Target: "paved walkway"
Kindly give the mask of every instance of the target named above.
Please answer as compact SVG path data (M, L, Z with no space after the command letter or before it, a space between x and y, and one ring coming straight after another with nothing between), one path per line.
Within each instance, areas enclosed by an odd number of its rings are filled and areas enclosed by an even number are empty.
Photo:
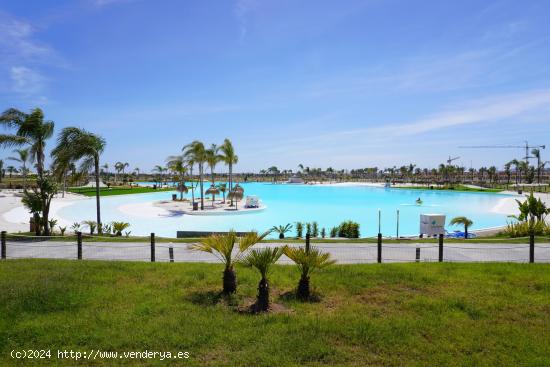
M457 262L529 262L529 244L514 244L498 243L494 244L476 243L449 243L444 245L444 261ZM92 242L84 242L82 258L86 260L106 260L151 261L150 243ZM7 241L7 258L44 258L77 259L77 244L69 242L51 241L33 242L29 240ZM377 244L326 243L311 245L331 254L332 258L343 264L364 263L373 263L377 261ZM420 261L434 262L438 261L438 244L408 243L404 244L383 244L382 251L382 262L408 262L415 261L417 248L420 248ZM169 261L169 248L173 247L174 261L179 262L218 262L217 258L211 254L188 250L187 244L181 243L158 243L155 250L156 254L156 261ZM550 243L535 244L535 261L550 263ZM254 246L257 248L269 246L281 246L281 244L269 243L264 243ZM289 259L283 256L279 263L292 263ZM288 244L292 246L303 246L303 244Z

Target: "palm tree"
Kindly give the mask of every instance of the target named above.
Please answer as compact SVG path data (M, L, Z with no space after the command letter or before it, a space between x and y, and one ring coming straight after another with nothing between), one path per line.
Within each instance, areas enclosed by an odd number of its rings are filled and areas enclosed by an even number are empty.
M183 156L179 155L177 156L171 156L167 158L167 166L173 171L177 173L180 180L180 200L183 200L183 195L185 188L185 174L187 170L186 162Z
M275 247L271 248L267 248L251 250L242 262L246 266L256 268L260 273L261 279L258 285L258 293L255 307L255 311L260 312L268 311L270 302L269 297L269 283L267 278L270 268L283 254L283 248Z
M201 210L204 210L204 189L203 185L204 165L206 161L206 151L203 143L196 140L191 143L183 147L183 154L186 160L189 160L197 164L199 169L199 181L201 197Z
M225 203L225 194L227 190L227 187L226 183L221 183L217 186L219 190L223 195L223 203Z
M27 185L27 172L28 170L26 166L27 162L29 158L29 149L15 149L13 152L17 153L18 157L8 157L8 160L10 160L18 162L22 164L21 171L23 175L24 181L24 186L26 189Z
M66 192L67 184L67 176L70 170L75 167L72 161L71 157L67 153L69 152L61 152L54 157L53 165L53 174L57 177L58 181L62 181L63 183L62 197L64 197Z
M44 121L44 115L41 109L37 108L33 109L29 115L14 108L10 108L0 115L0 124L8 128L16 129L15 134L0 134L0 147L5 146L21 146L28 145L30 155L29 160L36 163L37 172L39 180L43 178L46 141L52 136L54 129L54 122L50 121ZM44 192L41 196L43 201L42 206L43 210L42 214L43 218L47 216L46 210L47 206L45 201L47 196ZM45 234L49 236L49 229L46 222L44 230ZM39 185L39 188L43 186Z
M205 158L206 164L207 162L209 166L211 171L211 175L212 185L216 185L215 184L214 170L217 163L223 159L223 155L217 154L220 149L216 144L212 144L210 148L205 150Z
M188 246L192 250L206 252L214 255L224 264L223 281L223 293L227 295L236 292L237 286L236 274L234 270L234 264L242 259L244 252L267 236L269 232L259 235L255 232L251 232L242 237L238 237L234 231L230 231L227 235L215 235L204 238L199 242Z
M311 248L309 251L300 247L290 247L286 246L284 250L284 254L293 261L295 262L301 274L297 289L297 297L304 300L310 299L310 276L315 270L323 268L335 263L335 261L330 259L330 253L323 253L315 248Z
M162 188L162 186L163 177L162 176L166 169L163 167L159 165L155 165L155 166L152 171L158 173L159 183Z
M285 225L273 226L271 230L272 232L276 232L279 233L279 239L284 239L285 237L285 233L289 232L292 228L293 227L292 224L289 223Z
M117 174L119 174L123 171L124 167L124 163L120 162L116 162L114 166L116 172L115 175L115 183L119 182L118 181L117 178Z
M54 128L54 122L50 121L44 121L44 115L41 109L37 108L33 110L28 114L22 112L16 109L12 108L5 111L0 117L0 125L4 125L5 127L17 129L15 134L0 134L0 146L15 146L30 145L29 149L31 161L36 161L37 172L39 178L43 178L44 168L45 151L46 140L52 136Z
M0 183L1 183L3 178L4 172L4 161L0 159Z
M105 177L105 182L109 181L108 180L109 174L109 167L108 163L105 163L102 167L103 171L104 169Z
M100 156L103 152L106 144L105 140L100 136L79 128L73 127L67 127L62 130L57 139L58 144L52 152L52 156L56 157L70 157L71 160L76 161L82 160L81 171L88 172L91 167L94 166L96 189L96 210L98 230L101 234L102 226L101 221L100 198Z
M468 237L468 227L470 227L473 225L473 221L468 218L464 216L460 216L452 219L449 223L451 225L463 225L464 227L464 231L465 235L464 238L467 239Z
M233 173L233 165L238 163L238 157L235 153L235 151L231 141L227 137L222 144L219 149L222 153L222 161L228 166L229 176L229 191L231 191L233 187L233 181L232 177Z
M11 179L13 174L14 173L18 172L16 168L15 167L10 165L10 166L7 167L7 170L9 174L9 178Z

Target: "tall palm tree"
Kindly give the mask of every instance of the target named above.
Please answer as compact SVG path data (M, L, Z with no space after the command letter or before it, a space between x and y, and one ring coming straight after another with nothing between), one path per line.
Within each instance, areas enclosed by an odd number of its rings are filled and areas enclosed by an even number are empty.
M468 228L472 226L473 225L473 221L468 218L464 216L460 216L452 219L449 223L451 225L463 225L464 227L464 231L465 235L464 238L467 239L468 237Z
M227 235L215 235L204 238L199 242L190 245L189 249L197 251L207 252L215 256L224 264L223 281L223 293L228 294L235 293L237 288L237 283L236 274L234 270L234 264L242 259L247 250L267 236L269 232L260 235L256 232L251 232L242 237L238 237L234 231L230 231Z
M4 161L0 159L0 183L1 183L3 178L4 172Z
M183 194L185 190L185 174L187 171L186 161L182 155L176 156L171 156L167 158L167 166L173 171L177 174L180 181L180 200L183 200Z
M28 187L27 186L27 176L28 170L26 165L29 158L29 149L15 149L13 152L17 153L17 157L8 157L8 160L10 160L18 162L22 164L21 169L22 175L23 173L24 183L24 188Z
M44 121L44 115L41 109L37 108L33 110L28 114L22 112L16 109L12 108L5 111L0 117L0 125L10 128L16 129L15 134L0 134L0 146L18 146L29 145L30 159L36 162L38 177L42 179L44 172L44 165L46 141L52 136L54 129L54 122L50 121Z
M269 297L269 282L267 278L271 266L283 255L283 248L276 247L272 248L252 249L242 262L245 266L256 268L260 273L261 279L258 285L258 293L255 307L255 311L260 312L268 311L270 302Z
M110 164L107 163L103 164L102 169L104 170L105 176L105 180L107 183L109 176L109 165Z
M74 168L74 164L71 157L69 156L68 152L61 152L55 156L52 166L53 166L53 174L57 177L58 181L62 181L63 183L62 197L64 197L66 192L67 184L67 176L70 170Z
M190 160L197 164L199 169L199 181L201 197L201 210L204 210L204 189L203 185L204 165L206 161L206 150L203 143L196 140L191 143L183 147L183 155L185 159Z
M10 166L7 167L7 170L9 174L9 178L11 179L13 174L14 173L18 172L16 168L15 167L10 165Z
M100 156L104 151L106 143L104 139L100 136L79 128L73 127L67 127L62 130L58 136L57 145L52 152L53 158L64 157L70 157L74 162L82 160L81 166L81 170L87 172L93 165L95 174L96 194L96 212L98 228L98 232L101 233L102 227L101 221L100 198Z
M233 173L233 165L238 164L238 157L235 153L235 151L231 141L227 137L219 148L222 154L222 161L228 166L229 176L229 191L231 191L233 187L233 181L232 177Z
M219 161L220 162L223 158L223 155L218 154L218 153L220 149L216 144L212 144L210 148L205 150L205 159L209 166L211 171L211 177L212 185L215 185L215 180L214 173L215 167Z
M286 246L284 250L284 254L293 261L295 262L301 274L297 289L297 297L304 300L308 300L311 296L310 289L310 275L316 270L321 269L335 263L335 261L330 259L330 253L323 253L319 250L315 248L310 249L309 251L301 247L290 247Z
M521 174L520 165L521 167L520 161L516 160L518 159L514 159L509 162L509 163L514 166L515 173L515 177L516 185L520 183L521 179Z
M152 171L158 173L159 183L162 188L162 186L163 176L162 176L166 169L163 167L159 165L155 165L155 166Z
M115 183L119 182L118 181L117 178L117 174L119 174L123 171L124 167L124 163L123 163L119 161L117 162L116 162L114 166L115 170Z

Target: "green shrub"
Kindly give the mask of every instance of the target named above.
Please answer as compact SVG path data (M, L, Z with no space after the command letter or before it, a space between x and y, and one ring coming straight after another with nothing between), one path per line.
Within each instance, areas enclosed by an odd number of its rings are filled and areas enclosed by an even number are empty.
M324 227L321 229L321 237L324 238L326 237L326 231Z
M315 220L312 224L312 237L318 237L319 233L318 226L318 224Z
M337 236L338 232L338 227L332 227L330 232L330 236L331 238L335 238Z
M300 222L296 222L296 237L298 238L302 238L303 232L303 224Z
M542 221L531 222L529 221L521 221L519 222L509 223L503 233L511 237L525 237L531 234L538 235L550 235L550 226L546 222Z
M360 233L359 230L359 224L350 220L348 221L342 222L338 228L338 237L349 238L359 238Z

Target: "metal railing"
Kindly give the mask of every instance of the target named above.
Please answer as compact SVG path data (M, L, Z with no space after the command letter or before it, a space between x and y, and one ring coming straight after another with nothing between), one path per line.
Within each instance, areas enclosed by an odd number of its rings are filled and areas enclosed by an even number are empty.
M398 243L392 242L384 243L384 239L380 233L374 243L355 243L342 241L341 243L316 243L311 245L324 252L330 253L332 258L341 264L362 263L418 262L521 262L525 263L550 262L550 243L535 244L535 236L527 237L525 243L508 243L503 239L496 243L477 243L470 240L444 243L444 237L440 236L437 243ZM148 242L121 242L109 241L108 237L86 236L79 232L76 237L58 236L39 237L1 232L0 241L0 259L41 258L54 259L97 260L140 261L159 262L217 262L216 257L210 254L191 250L188 243L158 243L153 232ZM257 248L286 245L279 243L258 243ZM291 263L290 259L283 256L279 263ZM287 243L286 246L303 246L303 243ZM308 237L305 246L310 246Z

